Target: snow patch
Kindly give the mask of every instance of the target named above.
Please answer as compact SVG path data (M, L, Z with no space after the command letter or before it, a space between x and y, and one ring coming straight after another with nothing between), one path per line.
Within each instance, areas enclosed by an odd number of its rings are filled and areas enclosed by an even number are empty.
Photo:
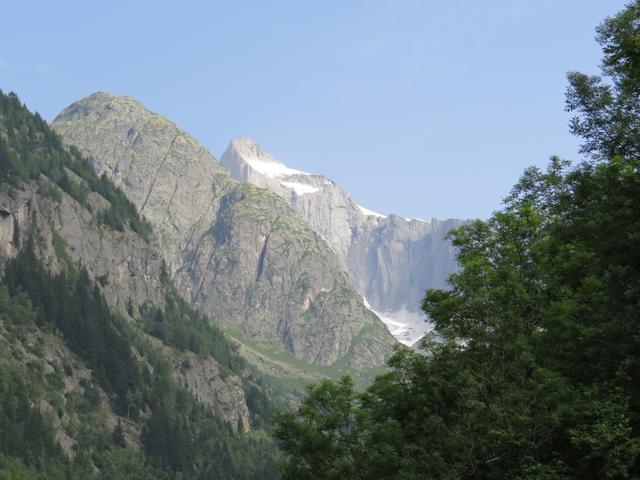
M281 181L280 184L290 189L295 190L296 194L301 195L313 193L320 191L320 189L307 184L300 183L296 182Z
M358 204L356 204L363 214L367 216L373 216L381 218L386 218L386 215L384 215L368 209Z
M293 175L312 175L308 173L290 168L280 162L274 161L267 161L256 158L247 158L245 160L252 168L258 172L271 178L275 178Z
M433 325L428 320L424 314L410 311L405 308L391 312L379 312L373 309L365 297L363 297L364 305L379 317L382 322L386 325L392 335L400 342L408 346L412 346L427 333L433 329Z

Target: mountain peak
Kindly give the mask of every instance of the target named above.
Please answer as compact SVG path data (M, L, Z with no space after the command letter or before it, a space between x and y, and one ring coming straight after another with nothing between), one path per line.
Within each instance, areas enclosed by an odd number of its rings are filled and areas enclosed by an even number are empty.
M140 102L133 97L129 96L121 95L112 92L102 91L97 91L73 103L71 106L79 104L92 104L109 102L128 103L132 103L143 106Z
M265 151L253 140L247 137L232 140L229 146L222 157L222 163L233 163L240 167L249 168L260 174L270 178L283 178L295 175L303 175L307 176L312 174L288 167L283 163L274 158L272 155Z
M132 98L98 94L79 101L64 111L54 123L54 127L68 143L78 146L99 173L104 173L118 185L152 224L165 261L180 292L201 309L241 336L276 347L308 362L330 365L342 358L350 365L363 370L382 363L394 342L382 324L367 311L360 297L350 286L337 258L325 242L279 197L254 187L247 188L231 178L201 144L161 115L153 114ZM275 174L284 174L285 166L274 161L250 139L238 139L230 145L229 152ZM372 324L375 338L366 331L369 341L351 345L365 324Z
M160 119L175 128L174 124L160 115L149 110L139 101L133 97L113 93L104 91L98 91L87 96L75 102L70 105L57 115L53 122L59 124L79 118L91 115L110 115L121 119L125 119L132 116L137 117L149 116L150 115Z
M271 163L284 165L267 152L261 148L262 147L249 137L243 137L232 140L228 148L234 150L239 154L241 158L247 161L259 161L265 163Z
M102 91L98 91L93 93L86 97L84 98L86 99L96 98L112 99L123 98L133 98L131 97L126 97L122 95L116 94L112 92ZM79 100L81 101L85 99L83 99Z
M446 287L446 277L456 269L455 253L450 244L444 237L447 231L462 224L460 220L439 221L434 219L430 222L391 214L385 215L366 208L353 200L347 191L326 177L293 169L279 162L249 139L234 140L221 159L221 163L237 180L269 189L281 197L324 238L338 256L355 287L370 307L387 325L389 329L402 343L411 344L429 328L419 307L425 289Z

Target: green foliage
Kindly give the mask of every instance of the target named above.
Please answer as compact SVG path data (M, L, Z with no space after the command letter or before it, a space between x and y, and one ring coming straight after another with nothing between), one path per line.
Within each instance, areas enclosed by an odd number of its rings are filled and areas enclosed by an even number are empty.
M52 245L57 257L68 264L70 264L71 260L67 252L66 243L62 237L54 230L52 233Z
M33 324L35 322L36 314L33 309L28 296L21 291L17 295L11 296L6 286L2 285L0 288L0 323L5 325L8 328Z
M123 428L120 419L118 419L118 422L112 433L112 440L115 445L119 447L124 448L127 446Z
M276 411L272 400L268 394L268 387L262 378L246 361L239 353L237 345L231 342L220 328L214 325L209 318L197 311L181 298L173 285L164 278L162 283L165 291L164 309L147 303L141 307L140 325L145 332L161 340L166 344L183 351L189 351L203 358L210 356L226 370L222 372L232 372L242 378L246 399L251 415L251 423L256 428L269 427L275 421ZM183 363L181 368L185 371L191 368L191 363Z
M120 415L136 416L141 407L140 399L132 404L129 400L131 392L141 389L142 378L140 369L133 357L127 341L119 330L119 321L110 311L97 286L91 282L85 269L70 269L57 274L52 274L45 269L35 255L32 236L25 247L6 267L5 281L11 295L22 291L26 292L38 313L36 321L39 326L47 328L58 328L64 335L65 341L73 351L83 358L94 371L104 388L115 395L115 408Z
M570 85L567 94L567 110L576 114L571 123L571 131L584 139L582 151L600 159L610 159L617 155L630 159L640 160L640 71L640 32L637 27L640 16L640 1L634 0L623 11L602 23L597 30L597 39L603 48L602 76L591 76L572 71L569 76Z
M0 480L35 480L40 478L35 470L24 465L19 459L11 457L1 456L0 459Z
M144 457L140 454L129 449L119 448L115 449L110 449L101 454L96 460L97 466L100 471L100 480L119 480L123 479L132 480L168 480L172 477L170 473L149 465L144 462Z
M12 242L15 247L16 248L20 248L21 244L20 230L19 223L17 219L14 215L13 220L14 226L13 237Z
M48 456L61 457L61 450L54 440L51 427L45 418L35 406L32 400L38 396L29 386L18 369L4 366L0 370L0 454L23 458L28 464L35 464Z
M283 416L276 434L291 457L285 477L303 479L337 478L341 474L318 451L333 455L345 477L386 479L461 478L488 479L616 479L640 477L640 153L640 34L640 2L636 1L597 29L604 49L604 73L609 80L571 73L567 107L578 114L570 126L585 139L583 150L594 157L574 167L553 157L547 170L528 169L505 202L504 208L485 222L479 221L451 233L461 269L450 277L449 291L428 291L422 306L445 339L442 343L424 341L424 356L401 348L390 361L391 372L379 377L365 393L355 397L348 391L346 404L339 385L325 384L311 390L296 414ZM336 405L343 405L351 422L330 423ZM340 445L340 454L331 449Z
M242 479L263 478L267 479L276 478L275 461L277 454L275 445L267 438L253 437L249 435L234 435L228 426L223 424L207 409L200 404L187 392L173 383L171 379L170 366L164 361L147 352L154 366L154 372L151 381L153 395L149 395L149 405L152 412L151 418L146 422L142 438L145 448L145 453L156 465L168 468L175 472L181 472L188 478L233 478Z
M110 311L96 284L89 279L86 269L70 267L56 274L45 269L34 253L34 239L30 237L22 251L6 265L4 286L0 291L0 319L7 322L60 331L67 346L85 361L99 384L109 395L114 411L140 423L140 411L150 412L143 427L144 456L138 457L116 451L126 446L122 424L118 423L112 432L101 433L89 425L79 438L87 457L78 456L70 467L78 479L92 476L92 465L104 465L112 479L131 471L132 478L175 478L178 474L188 478L276 478L275 459L278 451L270 438L235 434L187 391L173 381L171 367L165 358L124 321ZM23 392L13 376L4 382L0 368L0 411L15 414L0 420L0 446L14 445L0 452L16 457L42 471L34 459L58 456L50 464L64 467L64 457L45 448L57 448L47 424L37 409L27 407L35 396L34 392ZM240 371L243 365L234 349L221 334L182 302L173 290L167 294L166 313L180 325L194 318L204 341L201 354L214 355L228 368ZM95 410L101 401L98 391L85 381L85 398L76 404L77 413L86 415ZM60 391L65 387L62 381L49 382L50 387ZM3 405L3 397L11 404ZM192 333L185 328L187 338ZM26 424L29 434L23 433ZM144 361L137 359L136 351ZM1 385L14 387L5 389Z
M124 193L104 176L98 177L88 162L75 147L65 149L60 138L37 113L32 115L13 92L6 96L0 89L0 181L16 187L22 182L39 181L42 174L46 176L58 187L89 209L88 196L90 192L96 192L107 200L110 204L109 208L98 214L98 221L118 230L123 230L126 225L148 241L151 231L151 226L145 219L141 218L132 202L127 199ZM59 194L55 188L46 182L40 182L42 194L58 200ZM71 179L68 172L72 172L80 178L80 182Z
M285 477L293 479L327 479L338 480L346 478L361 478L358 464L353 460L364 455L358 412L354 405L356 397L350 377L344 377L337 383L328 380L309 386L308 395L303 399L296 416L292 413L285 413L280 416L276 434L281 441L282 447L297 460L286 465Z
M160 275L160 279L162 284L165 285L169 285L170 283L169 273L167 267L166 263L164 259L163 258L161 262Z
M122 192L103 174L97 181L92 178L91 187L110 202L110 207L98 214L98 221L107 225L116 230L123 231L126 224L128 224L132 230L148 241L152 230L151 226L145 219L140 217L134 204L130 202Z
M211 323L209 319L189 305L180 296L171 284L164 283L165 295L164 309L148 304L144 305L141 309L141 324L145 332L160 339L166 344L182 350L188 350L202 357L211 356L219 363L230 370L239 373L246 367L246 362L238 353L237 347L228 340L222 330Z

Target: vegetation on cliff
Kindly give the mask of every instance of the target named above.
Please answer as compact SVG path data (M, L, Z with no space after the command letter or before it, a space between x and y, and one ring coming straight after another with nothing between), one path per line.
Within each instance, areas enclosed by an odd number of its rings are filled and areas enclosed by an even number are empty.
M83 265L74 263L66 251L65 240L56 233L52 237L53 251L46 251L46 243L35 219L22 219L20 228L14 230L13 247L18 250L14 257L2 257L0 283L0 478L25 479L150 478L277 478L274 462L278 455L274 442L259 427L268 427L274 409L255 373L248 371L236 348L207 318L191 309L167 282L162 282L165 302L161 305L147 304L141 317L132 308L128 319L111 309L101 290L109 282L107 276L93 279ZM149 231L133 206L106 177L99 178L77 151L64 149L60 140L37 115L31 115L15 96L0 94L0 188L15 192L36 181L41 187L38 195L60 197L60 188L88 210L97 204L88 200L95 193L111 204L108 210L92 212L108 228L128 228L143 236ZM165 351L172 348L192 350L202 357L210 357L225 369L225 374L241 377L251 410L252 432L239 431L200 402L196 395L175 380L174 369ZM159 349L143 331L157 335L165 344ZM149 328L149 322L164 323L166 328Z
M104 223L119 231L128 226L148 241L151 230L150 224L138 214L137 209L121 190L116 187L104 176L98 177L89 163L76 148L64 149L60 138L37 113L32 115L13 92L5 95L0 89L0 180L16 188L22 182L33 180L38 181L41 175L48 177L53 183L69 194L85 207L90 208L86 198L90 192L96 192L109 202L109 208L96 213L100 223ZM43 194L56 195L55 190L49 189L45 183L41 188ZM79 176L83 182L75 182L70 179L71 173Z

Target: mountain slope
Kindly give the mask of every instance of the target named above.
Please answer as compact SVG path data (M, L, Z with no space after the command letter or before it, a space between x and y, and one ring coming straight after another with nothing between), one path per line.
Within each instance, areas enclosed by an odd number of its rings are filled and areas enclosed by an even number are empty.
M220 478L275 478L274 460L278 450L259 428L274 408L254 372L249 369L234 345L210 321L187 306L167 280L160 254L149 241L149 226L119 189L105 178L99 178L76 150L68 151L40 117L29 113L14 95L0 94L0 282L0 478L177 478L211 477Z
M238 180L272 190L288 202L328 243L337 254L357 291L361 294L400 341L411 344L429 328L418 306L427 288L445 288L447 276L457 268L454 253L450 243L443 238L450 229L462 225L464 221L455 219L426 221L376 213L355 203L344 189L325 177L289 168L264 151L249 138L233 140L221 158L221 163Z
M394 342L378 318L365 307L360 297L351 287L335 255L321 238L278 197L271 192L235 181L200 144L169 121L149 111L133 99L99 92L71 105L54 120L53 126L69 144L77 145L91 160L97 173L103 173L121 188L153 225L154 233L178 290L238 338L289 353L302 360L320 365L346 364L350 369L365 370L382 365Z

